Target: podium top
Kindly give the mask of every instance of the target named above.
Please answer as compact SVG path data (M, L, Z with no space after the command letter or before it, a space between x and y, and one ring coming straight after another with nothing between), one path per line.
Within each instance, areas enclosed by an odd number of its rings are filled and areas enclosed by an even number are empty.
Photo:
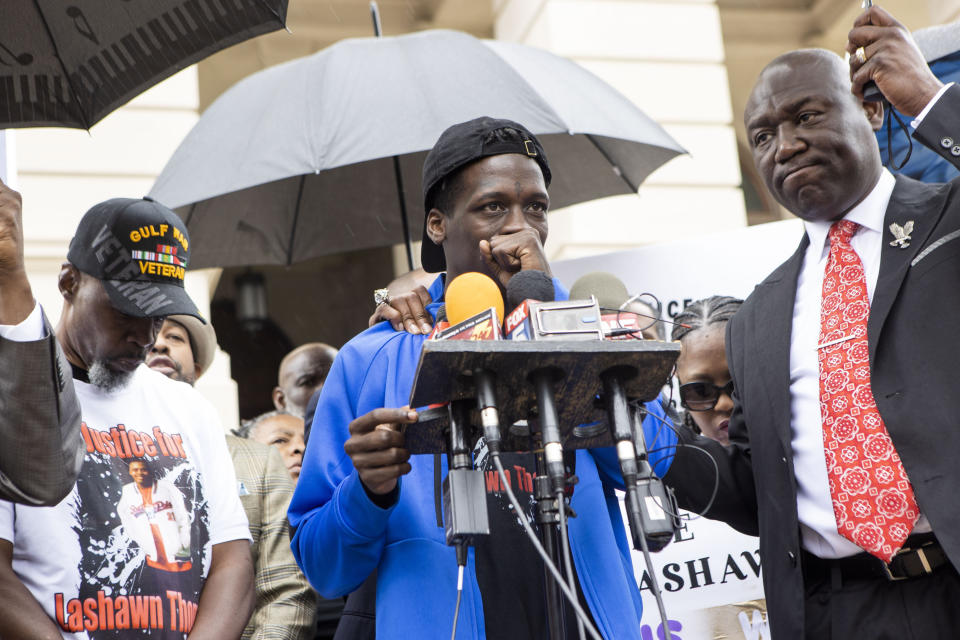
M536 416L537 400L531 377L536 370L551 370L556 407L565 437L577 426L605 420L596 399L602 392L602 373L612 370L619 371L627 397L645 401L654 400L669 377L681 350L678 343L640 340L598 341L428 341L424 343L410 397L410 407L421 407L477 397L473 380L475 370L482 369L492 372L496 379L496 392L502 430L507 431L514 424ZM414 453L443 450L443 439L440 433L447 420L442 416L421 426L410 425L407 431L408 448ZM607 441L583 438L578 446L606 446Z

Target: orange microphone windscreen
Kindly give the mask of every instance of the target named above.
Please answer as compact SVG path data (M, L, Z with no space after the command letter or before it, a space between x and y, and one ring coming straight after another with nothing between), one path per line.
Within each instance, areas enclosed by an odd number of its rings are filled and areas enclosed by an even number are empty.
M447 319L451 325L455 325L483 311L492 307L496 310L498 319L502 321L504 312L504 301L498 285L488 276L477 272L468 272L457 277L450 283L445 292L446 309Z

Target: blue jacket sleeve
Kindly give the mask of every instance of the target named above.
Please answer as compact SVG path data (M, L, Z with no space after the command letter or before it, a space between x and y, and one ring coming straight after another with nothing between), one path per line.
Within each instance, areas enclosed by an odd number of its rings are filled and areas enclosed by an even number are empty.
M361 405L383 406L382 384L379 398L365 398L378 384L367 384L369 375L380 379L389 367L370 367L370 359L348 342L335 360L319 399L301 473L288 513L290 523L294 530L291 545L296 561L310 582L321 595L329 598L349 593L361 584L377 565L384 546L387 523L393 508L382 509L370 500L343 446L349 436L349 423L360 414Z

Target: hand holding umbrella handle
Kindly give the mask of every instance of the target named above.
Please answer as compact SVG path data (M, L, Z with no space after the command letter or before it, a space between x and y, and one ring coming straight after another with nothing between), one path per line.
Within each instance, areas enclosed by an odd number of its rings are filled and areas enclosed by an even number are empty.
M913 117L917 116L943 86L930 69L909 31L889 13L880 7L869 8L857 18L849 34L846 49L851 55L850 59L852 90L855 95L863 95L863 100L869 100L867 93L870 83L878 86L878 95L886 99L899 113Z

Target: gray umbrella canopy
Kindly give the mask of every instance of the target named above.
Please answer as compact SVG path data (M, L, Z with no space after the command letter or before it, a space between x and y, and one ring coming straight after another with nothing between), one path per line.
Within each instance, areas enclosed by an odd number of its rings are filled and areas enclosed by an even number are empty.
M635 192L647 175L683 150L664 130L613 88L571 61L532 47L477 39L464 33L440 30L393 37L344 40L314 55L262 71L238 83L211 105L178 148L155 183L150 196L175 209L186 219L194 245L192 267L285 264L332 253L403 242L398 183L392 158L398 156L412 238L420 238L424 214L421 191L421 168L426 153L447 126L484 115L519 121L540 137L550 162L554 178L550 190L552 208L607 196Z

